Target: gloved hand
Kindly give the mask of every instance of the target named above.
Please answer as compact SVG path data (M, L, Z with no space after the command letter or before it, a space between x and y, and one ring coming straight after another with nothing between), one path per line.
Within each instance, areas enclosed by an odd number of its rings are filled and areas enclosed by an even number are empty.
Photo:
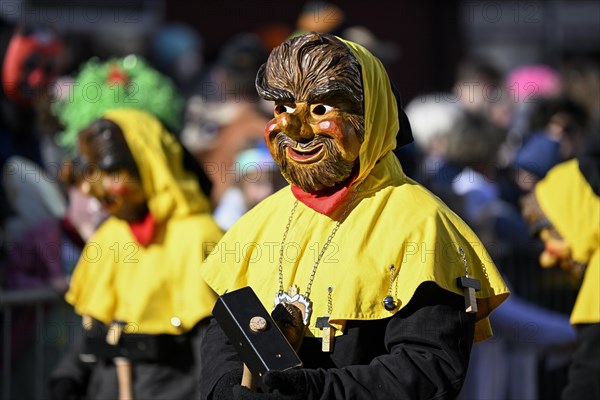
M252 391L247 388L237 384L233 389L234 400L305 400L309 398L310 391L306 375L306 370L300 369L294 369L286 371L274 371L266 373L263 379L264 384L269 387L269 393L261 393Z
M239 386L242 379L242 368L236 369L229 372L220 378L214 388L212 398L214 400L233 400L234 398L232 388L237 385Z
M50 382L49 389L50 400L77 400L83 398L83 388L74 380L70 378L60 378Z

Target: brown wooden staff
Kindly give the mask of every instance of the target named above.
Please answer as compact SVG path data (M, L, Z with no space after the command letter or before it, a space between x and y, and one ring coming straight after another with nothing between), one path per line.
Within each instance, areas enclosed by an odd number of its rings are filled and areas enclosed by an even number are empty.
M244 364L243 374L241 382L241 385L246 387L251 390L254 391L256 390L256 384L251 372L247 366L248 365Z
M118 400L133 400L132 370L132 364L130 360L126 358L122 357L117 357L113 359L115 364L117 373L118 387L118 391L119 395Z
M113 361L115 365L116 369L118 385L118 391L119 395L118 400L133 400L132 368L132 364L130 360L124 357L115 357ZM114 321L110 326L106 338L107 343L111 345L117 345L123 330L125 323L118 321Z

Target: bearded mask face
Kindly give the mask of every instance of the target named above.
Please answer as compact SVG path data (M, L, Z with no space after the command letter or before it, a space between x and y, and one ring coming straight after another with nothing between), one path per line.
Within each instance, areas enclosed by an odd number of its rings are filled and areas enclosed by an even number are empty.
M95 121L82 131L78 138L78 149L82 165L83 175L79 185L80 189L86 194L95 197L106 211L116 217L131 222L142 220L148 212L147 202L137 166L120 127L110 120L100 119Z
M273 50L266 64L259 70L256 83L259 94L264 98L275 102L274 117L266 126L265 140L273 157L280 167L283 175L291 184L299 186L304 192L313 192L333 187L346 181L358 169L359 151L364 138L363 95L359 63L351 52L340 40L330 35L308 34L288 40Z

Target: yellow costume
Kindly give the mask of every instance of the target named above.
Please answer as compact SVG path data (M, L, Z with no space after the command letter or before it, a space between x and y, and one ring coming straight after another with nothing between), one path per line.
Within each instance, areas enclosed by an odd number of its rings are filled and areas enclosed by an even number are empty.
M584 150L578 159L565 162L554 167L535 187L535 196L540 208L567 245L568 255L573 261L585 266L583 278L570 319L577 331L577 347L572 356L567 385L561 394L563 399L600 398L600 386L598 378L600 374L600 193L598 186L598 179L600 155L600 136L593 132L587 139Z
M121 320L127 324L125 333L159 334L179 334L187 332L201 320L210 315L216 296L200 277L199 267L211 246L219 240L221 231L211 217L207 198L200 191L195 178L183 169L182 148L156 119L141 111L133 110L114 110L106 113L103 117L114 122L120 127L136 161L150 212L153 216L157 227L154 238L148 246L138 245L127 222L111 217L105 221L86 245L74 272L66 298L80 315L88 315L106 324Z
M292 217L283 248L282 277L285 290L294 283L302 294L306 290L317 255L322 249L348 202L352 202L349 213L326 250L316 270L310 296L314 308L307 335L321 336L315 325L317 317L328 314L328 287L332 287L329 323L337 329L336 335L343 335L343 327L347 320L378 320L390 317L408 304L419 285L430 280L442 288L463 295L463 290L456 286L456 278L466 274L460 248L466 255L468 273L481 282L481 291L477 292L478 311L475 338L476 342L491 336L487 315L508 296L508 290L485 249L472 230L437 198L404 174L398 161L391 151L395 148L398 129L398 110L387 75L380 62L359 45L345 41L361 65L364 95L365 138L360 149L360 170L344 202L331 217L319 213L300 202ZM250 285L267 309L271 309L279 287L278 268L280 246L295 200L290 188L286 187L261 203L245 215L226 234L207 259L201 273L211 287L220 294ZM382 301L391 289L398 307L390 311L384 308ZM394 265L393 280L390 284L390 267Z
M594 192L579 170L579 164L577 160L572 160L554 167L543 180L536 185L535 192L540 207L556 229L568 244L572 254L572 258L579 263L587 265L584 276L571 317L571 324L588 324L600 322L600 198Z

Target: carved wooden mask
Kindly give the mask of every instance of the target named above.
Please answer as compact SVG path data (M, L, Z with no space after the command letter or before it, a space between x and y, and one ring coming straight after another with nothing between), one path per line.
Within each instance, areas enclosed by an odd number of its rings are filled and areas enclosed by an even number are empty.
M346 181L358 167L359 150L364 138L363 94L360 65L350 50L333 35L310 33L287 40L272 51L266 64L261 67L257 76L256 84L259 95L265 99L275 102L274 117L266 126L265 140L275 160L279 165L284 176L290 183L299 186L304 192L313 192L333 187Z

